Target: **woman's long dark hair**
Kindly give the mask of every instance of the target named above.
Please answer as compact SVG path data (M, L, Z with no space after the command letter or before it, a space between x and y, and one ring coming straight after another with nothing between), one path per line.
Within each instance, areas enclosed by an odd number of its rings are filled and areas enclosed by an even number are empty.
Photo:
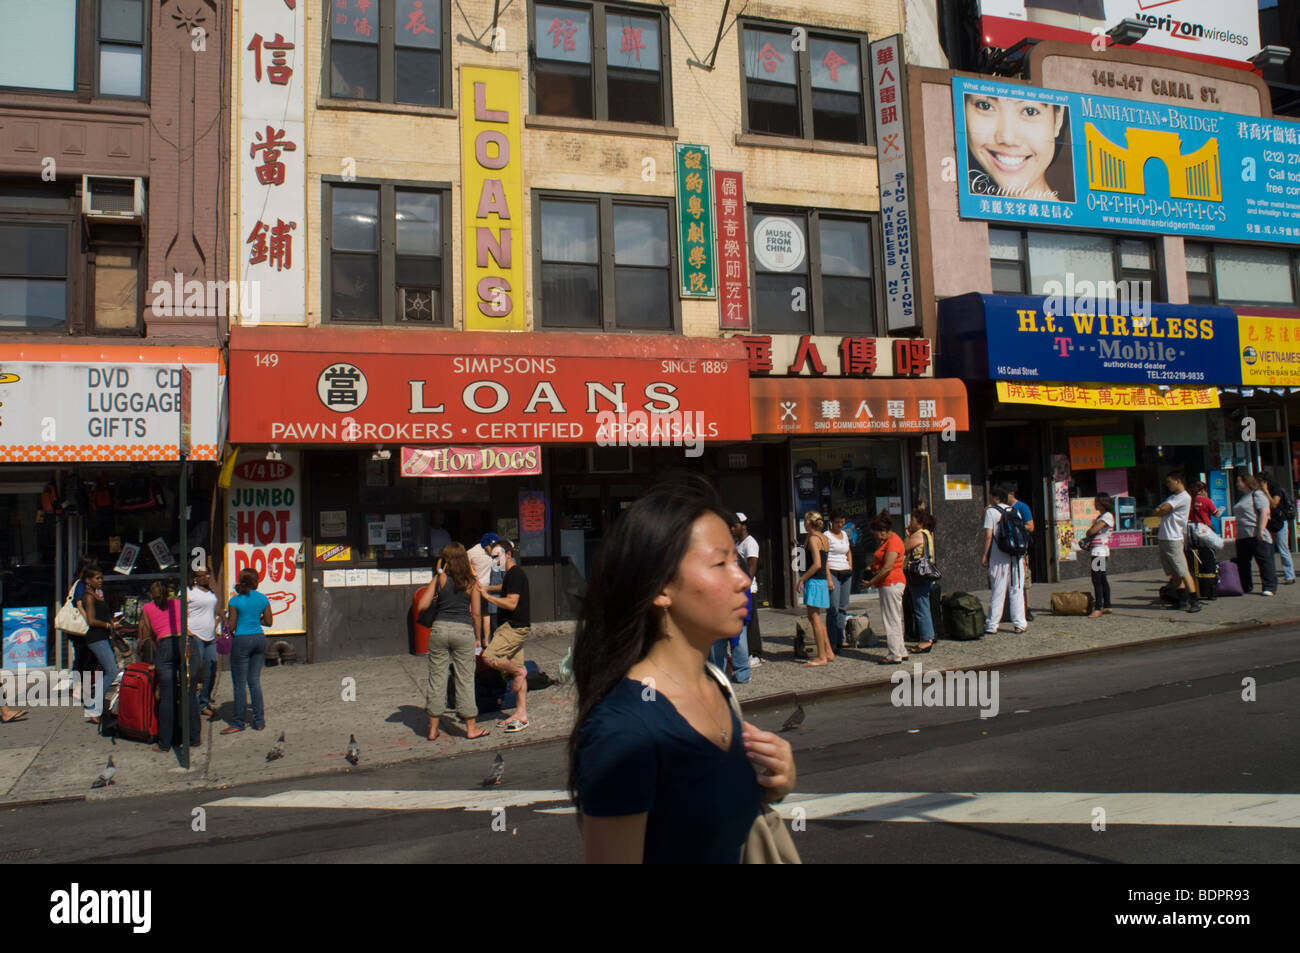
M238 595L246 595L248 592L257 588L259 580L257 571L251 568L245 568L239 574L237 583L235 587Z
M704 477L684 471L670 474L631 505L619 517L597 557L580 615L573 650L573 668L578 695L578 711L569 741L569 792L581 812L578 796L578 743L584 724L599 703L619 684L630 668L645 657L663 633L662 613L652 601L677 575L690 542L692 526L702 515L716 514L730 527L736 519L722 504L714 487Z

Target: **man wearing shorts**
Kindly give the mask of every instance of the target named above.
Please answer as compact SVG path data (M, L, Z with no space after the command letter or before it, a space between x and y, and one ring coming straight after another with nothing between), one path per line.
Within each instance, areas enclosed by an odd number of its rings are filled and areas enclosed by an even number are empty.
M498 625L487 648L482 654L483 662L512 681L511 686L517 698L515 714L502 725L506 732L518 732L528 727L526 704L527 686L524 647L530 629L529 585L527 577L523 570L515 561L515 546L510 540L501 539L492 547L491 553L498 566L505 573L499 596L485 591L481 597L498 608Z
M1183 608L1186 599L1186 612L1198 612L1202 609L1198 600L1196 583L1189 570L1184 551L1185 543L1184 539L1192 502L1190 495L1186 491L1182 471L1173 471L1166 478L1166 486L1170 495L1153 513L1161 519L1158 534L1158 543L1162 569L1169 577L1169 591L1177 594L1176 608ZM1186 595L1178 591L1184 588Z

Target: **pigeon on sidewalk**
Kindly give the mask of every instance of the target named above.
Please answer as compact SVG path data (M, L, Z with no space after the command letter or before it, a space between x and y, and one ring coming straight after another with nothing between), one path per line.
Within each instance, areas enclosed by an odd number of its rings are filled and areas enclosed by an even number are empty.
M285 754L285 735L282 731L270 751L266 754L266 761L269 762L283 758Z
M345 754L345 758L351 765L355 766L359 763L360 751L354 735L350 735L349 742Z
M798 701L797 693L794 693L794 699L796 703L796 710L787 718L782 727L781 731L789 731L801 726L805 718L805 712L802 706Z
M103 788L114 783L114 778L116 770L112 757L110 755L105 768L92 784L92 789L96 789Z
M489 787L499 785L502 783L505 767L505 763L500 751L495 756L489 776L481 782L483 787Z

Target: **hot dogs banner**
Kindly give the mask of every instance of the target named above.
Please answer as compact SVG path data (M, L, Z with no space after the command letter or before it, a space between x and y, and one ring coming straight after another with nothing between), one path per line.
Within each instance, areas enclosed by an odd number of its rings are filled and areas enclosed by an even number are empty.
M240 571L251 568L258 572L258 589L270 602L274 619L268 633L304 633L303 566L298 562L302 548L301 499L301 466L299 453L285 451L279 461L253 457L236 464L233 471L227 509L226 555L227 597L232 596Z
M1151 232L1276 243L1300 243L1300 123L1037 88L983 79L953 77L953 98L960 213L963 218L1092 229Z

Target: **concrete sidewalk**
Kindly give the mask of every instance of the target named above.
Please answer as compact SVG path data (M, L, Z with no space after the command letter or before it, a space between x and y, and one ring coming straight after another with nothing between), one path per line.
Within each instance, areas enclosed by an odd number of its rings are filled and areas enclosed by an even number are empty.
M354 734L361 749L360 769L406 761L464 756L483 757L485 772L493 749L565 738L573 725L573 688L555 684L529 694L529 729L505 735L497 725L506 717L500 713L485 714L480 721L492 734L475 742L447 732L448 718L440 742L427 742L424 703L427 663L423 657L397 656L266 668L262 678L268 730L219 735L232 708L229 672L222 672L216 693L223 717L204 724L204 744L192 751L191 769L181 770L175 753L160 754L139 743L101 738L79 708L37 708L22 722L0 726L0 804L73 797L115 798L351 771L343 756L349 735ZM1082 589L1081 580L1032 586L1030 604L1037 617L1026 634L1014 635L1008 623L999 634L974 642L939 641L931 653L910 658L928 669L988 667L1075 652L1085 652L1237 627L1300 621L1300 586L1283 586L1273 599L1253 594L1211 602L1197 615L1160 608L1155 592L1163 581L1154 571L1111 577L1114 612L1098 620L1050 615L1050 592ZM793 690L809 696L886 683L898 667L876 664L885 654L878 602L871 595L854 597L852 611L868 615L876 638L865 648L848 649L829 667L805 668L793 658L794 632L802 611L761 610L766 661L737 693L756 710L787 705ZM536 626L526 652L553 679L572 641L573 623L549 623ZM111 753L118 769L114 786L93 792L89 789ZM264 757L282 730L286 735L286 757L268 764ZM354 680L356 701L344 701L346 678ZM430 765L429 787L437 788L437 767ZM988 592L976 593L987 605ZM778 723L774 714L760 721Z

